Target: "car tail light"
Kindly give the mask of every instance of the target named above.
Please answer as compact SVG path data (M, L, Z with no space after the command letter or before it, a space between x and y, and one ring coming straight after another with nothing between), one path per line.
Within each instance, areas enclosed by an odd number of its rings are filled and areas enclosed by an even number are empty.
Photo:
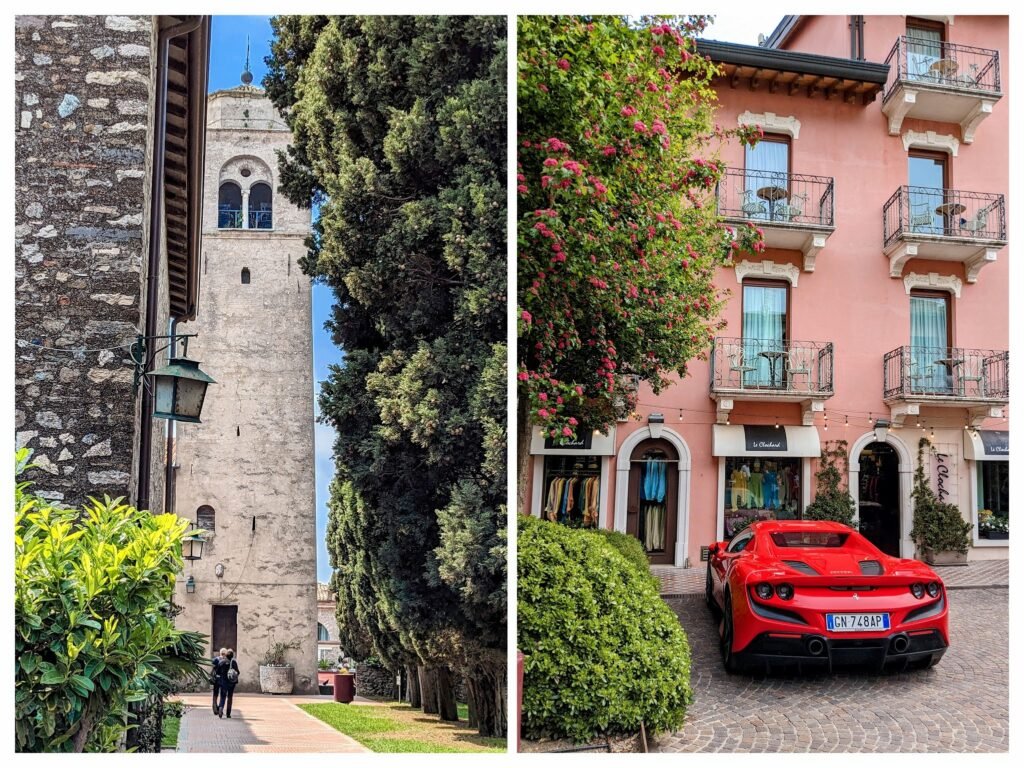
M769 583L763 582L755 585L755 592L758 597L765 600L770 599L773 594L773 586Z
M933 581L934 582L929 582L926 586L926 590L929 596L934 598L938 596L940 592L940 587L938 583Z
M925 592L925 585L916 582L910 585L910 590L914 597L918 599L923 599Z
M776 593L781 600L791 600L795 592L793 586L787 583L777 585L776 589Z

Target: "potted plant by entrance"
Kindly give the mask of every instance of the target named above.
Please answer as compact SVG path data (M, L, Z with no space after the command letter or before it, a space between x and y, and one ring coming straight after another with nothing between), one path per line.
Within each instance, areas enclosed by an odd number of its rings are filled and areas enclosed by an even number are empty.
M278 694L291 694L294 686L294 668L286 659L287 651L300 648L298 640L294 640L290 642L274 642L260 660L259 667L260 688L263 693Z
M912 496L914 501L913 525L910 534L925 562L934 565L955 565L966 564L973 524L965 521L956 505L940 501L928 484L924 469L924 447L930 445L926 437L919 440L918 463L915 473Z

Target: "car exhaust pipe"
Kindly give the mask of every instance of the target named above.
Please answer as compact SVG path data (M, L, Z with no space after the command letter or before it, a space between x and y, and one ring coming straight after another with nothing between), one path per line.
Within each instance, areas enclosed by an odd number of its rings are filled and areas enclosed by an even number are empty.
M910 641L908 636L904 634L899 634L892 639L891 646L893 652L901 654L906 652L909 647Z
M817 637L813 637L807 641L807 651L813 656L821 656L825 651L825 644L823 640Z

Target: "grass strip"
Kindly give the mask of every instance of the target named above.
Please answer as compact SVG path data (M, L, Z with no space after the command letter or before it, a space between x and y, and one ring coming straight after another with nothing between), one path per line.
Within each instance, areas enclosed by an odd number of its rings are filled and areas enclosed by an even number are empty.
M180 718L177 717L165 716L163 720L163 731L162 735L161 748L174 749L177 745L180 726Z

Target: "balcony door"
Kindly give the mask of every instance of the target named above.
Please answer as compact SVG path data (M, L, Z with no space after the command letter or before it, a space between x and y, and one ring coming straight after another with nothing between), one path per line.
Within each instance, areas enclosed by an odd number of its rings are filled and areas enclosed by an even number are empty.
M919 151L910 153L908 160L908 173L910 212L910 227L912 231L934 234L944 234L944 223L940 208L944 202L943 190L947 187L947 155L940 153Z
M944 27L940 22L935 22L919 19L909 19L907 25L907 72L910 79L935 81L938 77L937 72L933 67L942 57L942 47Z
M743 357L742 364L751 370L744 371L744 387L784 387L784 360L788 335L788 284L770 281L749 280L743 283L742 325Z
M784 204L789 194L790 153L789 138L784 136L767 135L753 147L747 146L745 150L745 181L742 208L748 218L769 219L775 208Z
M921 291L912 293L910 299L911 333L911 358L910 385L911 391L922 393L942 393L952 391L953 370L960 363L952 358L949 295Z

